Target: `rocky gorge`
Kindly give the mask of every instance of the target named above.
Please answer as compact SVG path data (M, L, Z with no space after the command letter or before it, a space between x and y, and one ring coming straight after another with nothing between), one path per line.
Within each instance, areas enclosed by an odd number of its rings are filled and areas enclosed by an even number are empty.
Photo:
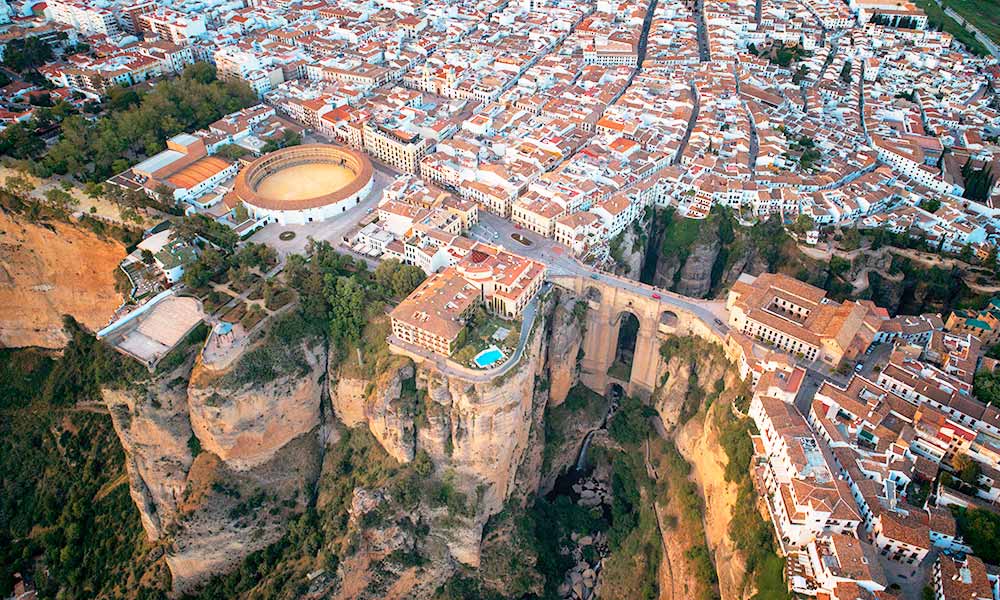
M474 589L477 597L559 596L565 598L629 598L634 591L623 571L630 563L650 574L636 579L663 591L669 584L667 558L677 570L692 546L708 544L712 553L726 551L727 503L710 502L712 516L705 533L683 533L679 556L670 550L675 535L658 520L678 508L663 495L669 486L683 486L696 497L708 497L712 483L699 474L667 477L665 469L677 458L671 439L734 383L726 363L703 348L707 342L679 338L669 349L661 384L647 405L630 398L625 416L617 414L621 393L610 400L578 383L587 304L563 290L546 294L520 362L502 377L473 383L430 364L388 352L385 318L367 323L361 344L333 349L321 338L275 339L280 323L221 361L210 362L194 343L143 384L104 389L104 399L124 450L129 489L148 539L169 567L174 595L195 594L232 585L258 597L443 598L452 589ZM262 555L276 562L262 580L242 585L228 581ZM736 598L740 572L728 567L720 588L724 598ZM557 523L572 513L590 525L577 530ZM632 431L654 421L663 425L645 435Z

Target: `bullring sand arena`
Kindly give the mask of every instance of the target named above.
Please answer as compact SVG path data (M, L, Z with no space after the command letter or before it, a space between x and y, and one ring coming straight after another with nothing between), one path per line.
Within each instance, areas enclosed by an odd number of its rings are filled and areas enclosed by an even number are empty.
M299 200L312 198L340 190L353 180L355 175L350 169L336 164L316 163L307 163L281 170L265 177L257 186L257 193L261 195L279 200Z
M360 203L371 191L374 172L371 162L364 154L347 147L322 144L310 144L285 148L262 156L242 170L238 176L234 188L235 194L255 217L282 224L300 224L331 219Z

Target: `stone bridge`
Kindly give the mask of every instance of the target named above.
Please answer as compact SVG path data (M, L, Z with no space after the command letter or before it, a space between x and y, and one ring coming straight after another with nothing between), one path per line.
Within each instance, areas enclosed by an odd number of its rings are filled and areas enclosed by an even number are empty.
M666 367L660 353L661 342L671 335L696 335L720 344L727 329L722 322L724 315L719 312L721 303L695 300L628 279L601 273L588 276L550 274L547 280L588 302L581 368L581 381L593 390L604 391L612 384L618 383L627 394L648 398L658 384ZM627 380L609 373L615 358L620 326L627 312L633 315L639 324L632 366Z

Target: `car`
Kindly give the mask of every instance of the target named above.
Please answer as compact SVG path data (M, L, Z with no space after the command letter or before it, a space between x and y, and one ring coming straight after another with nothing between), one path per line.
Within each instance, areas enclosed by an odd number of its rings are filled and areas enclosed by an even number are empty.
M720 319L716 318L714 320L715 324L719 325L720 326L724 325L724 324Z
M651 294L651 297L654 299L661 299L661 295L655 292Z
M590 274L590 278L594 280L598 280L599 278L600 277L596 274Z
M858 363L855 368L856 373L857 372L861 372L864 366L863 363Z

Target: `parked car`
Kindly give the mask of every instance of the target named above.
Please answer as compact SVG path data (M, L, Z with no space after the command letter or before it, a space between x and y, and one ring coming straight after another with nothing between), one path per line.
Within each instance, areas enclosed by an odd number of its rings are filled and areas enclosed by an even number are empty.
M651 294L651 297L654 299L661 299L661 295L655 292Z

